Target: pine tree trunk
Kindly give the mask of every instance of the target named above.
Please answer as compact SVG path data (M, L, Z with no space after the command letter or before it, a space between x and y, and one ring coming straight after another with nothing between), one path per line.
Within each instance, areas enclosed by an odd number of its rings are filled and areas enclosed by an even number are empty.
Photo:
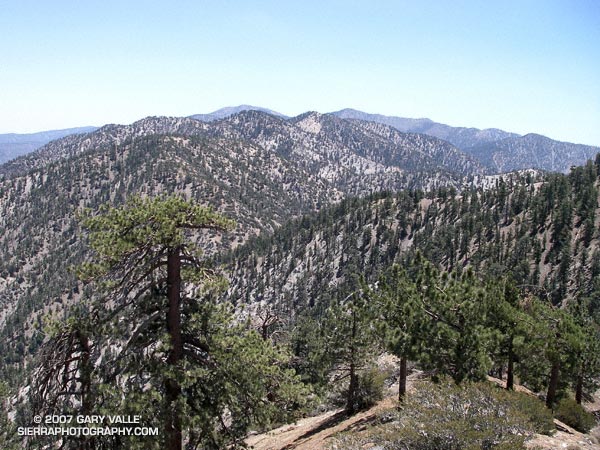
M357 325L356 314L354 310L352 310L352 325L350 354L349 375L349 385L347 394L346 407L346 412L352 415L355 411L354 402L355 404L355 394L357 387L357 378L355 361L356 353L355 345L355 341L357 330Z
M79 329L77 333L77 338L79 342L79 346L81 353L80 373L81 395L81 415L86 416L92 414L93 401L91 387L92 383L91 374L92 368L90 362L91 344L86 334ZM78 440L77 447L82 450L93 449L97 448L96 437L84 437L79 439Z
M78 331L77 335L79 342L79 346L81 350L81 369L80 373L81 393L81 401L82 405L81 410L82 415L90 415L92 410L91 385L91 378L90 357L91 347L87 335L80 331Z
M407 359L403 356L400 361L399 387L398 394L398 400L401 404L405 398L406 392L407 367Z
M576 390L575 397L577 405L582 403L583 393L583 391L584 365L582 364L579 372L577 378Z
M171 341L172 348L167 359L167 364L171 366L176 366L182 358L183 350L183 344L181 332L180 302L181 290L181 270L180 249L176 248L169 251L167 259L167 293L169 305L167 315L167 328ZM176 405L181 393L181 388L176 380L169 378L165 381L166 396L168 412L166 422L166 441L168 450L181 450L182 444L182 435L180 415Z
M348 388L346 404L346 412L349 414L353 414L355 411L354 402L355 404L355 393L357 386L356 374L356 370L354 362L351 362L350 367L349 387Z
M514 355L512 342L512 338L511 338L508 349L508 358L507 373L507 377L506 390L514 390Z
M546 399L546 404L547 408L552 409L556 397L556 393L558 385L560 368L560 363L557 361L552 364L551 372L550 377Z

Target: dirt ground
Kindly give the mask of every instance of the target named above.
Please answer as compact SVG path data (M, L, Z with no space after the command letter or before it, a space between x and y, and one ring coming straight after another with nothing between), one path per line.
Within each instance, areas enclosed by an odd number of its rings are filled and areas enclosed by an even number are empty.
M254 450L314 450L323 449L328 440L336 433L353 430L358 432L370 422L379 412L393 407L396 403L392 397L387 397L372 408L347 418L342 409L328 412L318 416L303 419L292 425L287 425L276 429L264 434L252 436L245 441Z
M330 443L330 439L337 433L351 431L358 433L366 429L379 412L392 408L396 404L397 384L388 389L386 398L370 409L349 417L345 416L342 409L327 412L317 416L302 419L293 424L286 425L262 434L250 436L246 441L250 448L256 450L322 450ZM538 435L527 443L527 448L539 450L600 450L600 425L585 436L556 420L558 431L552 436ZM419 378L419 373L410 376L406 383L409 393L414 387L415 380ZM500 380L490 378L491 381L502 384ZM517 386L518 390L529 392L524 388ZM593 404L587 405L593 411Z

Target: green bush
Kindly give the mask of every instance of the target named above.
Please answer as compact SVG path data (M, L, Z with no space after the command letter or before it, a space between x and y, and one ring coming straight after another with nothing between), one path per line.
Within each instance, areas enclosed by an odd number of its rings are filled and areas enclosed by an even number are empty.
M528 420L531 425L533 432L540 434L549 435L553 434L556 430L553 420L552 412L545 406L545 404L536 397L518 392L502 391L513 408L520 412Z
M354 400L354 411L360 411L369 408L382 399L384 393L385 381L388 376L386 372L382 371L375 367L370 367L358 373L356 392ZM331 393L328 401L337 407L345 407L347 400L348 378L346 378L345 383L338 384Z
M351 434L341 435L334 444L335 448L342 449L360 448L368 444L377 445L386 450L406 449L417 450L511 450L524 449L524 442L531 434L543 432L548 433L554 430L551 414L537 398L520 393L506 391L488 383L467 383L460 385L445 381L437 385L429 383L421 385L413 396L409 396L400 409L388 411L380 415L379 421L366 433L359 437Z
M559 420L571 427L583 433L587 433L596 425L596 421L594 415L588 412L572 398L566 397L561 399L555 410L555 417Z
M385 386L386 374L376 368L370 368L359 374L355 408L356 411L363 410L371 407L379 401L383 399L384 387Z

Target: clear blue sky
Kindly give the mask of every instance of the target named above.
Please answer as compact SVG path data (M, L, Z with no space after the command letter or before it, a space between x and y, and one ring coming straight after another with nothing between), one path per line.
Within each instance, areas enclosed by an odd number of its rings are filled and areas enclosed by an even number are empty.
M324 112L350 107L373 113L410 117L426 117L455 126L494 127L521 133L536 132L561 140L600 145L600 0L440 1L310 1L150 1L60 1L0 0L0 133L22 132L110 123L129 123L149 115L190 115L244 103L267 107L292 116L311 109Z

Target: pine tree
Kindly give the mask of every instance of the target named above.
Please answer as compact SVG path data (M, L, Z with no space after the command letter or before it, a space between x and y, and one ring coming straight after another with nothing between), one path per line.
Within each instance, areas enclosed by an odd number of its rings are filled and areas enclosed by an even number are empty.
M54 341L49 341L46 352L56 364L39 365L41 373L48 367L48 383L36 390L50 393L41 399L53 399L68 372L74 377L66 386L93 393L71 392L71 396L89 400L79 408L107 414L143 414L146 426L162 426L164 441L149 442L126 436L67 443L69 448L156 448L181 449L184 436L191 447L213 449L238 446L250 426L265 426L273 421L286 420L305 403L309 393L289 366L289 355L266 340L244 323L235 323L231 305L218 302L224 283L223 278L202 258L201 251L192 244L197 232L220 232L231 228L233 223L209 209L177 197L143 199L135 197L119 208L106 206L97 216L87 212L82 223L90 230L89 241L95 252L94 260L80 268L79 276L94 282L97 293L91 304L87 327L81 316L75 316L70 328L61 327ZM65 360L76 367L63 369Z
M111 312L130 312L129 319L136 319L136 328L132 330L129 342L133 343L147 329L162 321L168 337L165 361L172 373L164 375L166 447L173 450L181 448L182 442L181 410L178 404L182 388L177 375L181 368L185 347L191 347L187 351L201 354L207 350L196 346L191 337L182 335L182 303L190 300L186 294L182 272L189 274L186 281L194 281L200 284L217 281L216 274L202 264L200 251L189 244L189 230L208 230L225 231L233 227L233 222L206 208L177 197L146 199L134 197L122 208L107 208L98 216L86 215L82 224L90 230L90 244L97 254L97 262L87 264L80 270L81 275L103 280L110 290L110 301L114 301L115 305Z
M364 288L358 288L340 300L336 301L329 307L325 321L326 336L325 341L331 363L336 373L335 381L349 380L345 395L345 410L349 415L362 408L361 400L358 395L360 373L372 364L376 342L375 339L374 310L368 301Z
M465 380L482 380L493 364L490 355L495 339L495 332L488 324L489 305L493 300L470 269L461 274L444 272L440 273L427 261L416 264L416 285L423 312L428 318L427 336L423 343L423 349L420 356L421 364L426 368L436 369L439 373L450 375L457 384Z
M547 408L553 408L558 397L566 388L569 381L575 379L578 368L578 357L581 353L584 342L581 329L570 314L566 311L555 307L534 297L527 297L522 303L523 309L529 317L527 336L521 343L517 351L519 355L519 374L524 383L536 390L546 389L546 404Z
M426 323L423 316L421 306L418 300L416 286L408 277L405 271L395 264L388 273L380 279L376 289L369 290L369 294L384 320L385 328L385 343L388 350L400 359L398 399L401 403L406 395L407 365L408 360L418 360L420 345L426 337Z
M588 298L580 298L570 304L569 309L580 332L578 336L580 343L577 347L578 352L574 354L575 376L572 384L575 392L575 399L578 404L581 404L584 396L584 391L593 392L598 388L598 384L597 375L600 370L600 325L594 321L590 314L590 303Z
M526 317L519 307L520 293L517 287L509 280L504 279L499 281L493 280L486 283L487 292L495 301L489 302L488 318L488 326L497 332L497 346L492 355L495 365L499 365L499 375L502 379L502 373L506 366L506 389L511 391L514 387L515 365L517 357L515 348L525 337L528 326Z

